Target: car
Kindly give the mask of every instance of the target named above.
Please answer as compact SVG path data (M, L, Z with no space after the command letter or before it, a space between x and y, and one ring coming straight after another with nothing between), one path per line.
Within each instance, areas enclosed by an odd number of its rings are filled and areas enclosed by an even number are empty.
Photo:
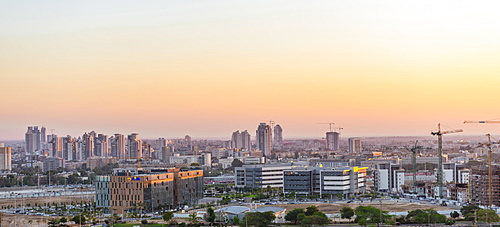
M346 203L351 203L355 202L351 200Z

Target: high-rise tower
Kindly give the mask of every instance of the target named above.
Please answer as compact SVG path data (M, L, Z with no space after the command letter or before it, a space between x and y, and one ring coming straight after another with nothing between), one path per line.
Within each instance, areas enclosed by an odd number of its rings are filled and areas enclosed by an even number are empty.
M242 147L242 138L241 134L238 129L237 131L233 132L231 138L231 146L232 148L241 149Z
M326 135L327 145L327 149L333 151L339 150L339 135L341 135L337 132L327 132Z
M263 152L264 156L268 156L271 155L271 126L270 126L265 123L260 123L257 130L256 131L256 148Z
M349 153L361 153L362 149L361 143L361 139L358 137L348 138L348 149Z
M125 144L126 144L125 140L125 136L121 134L114 134L114 137L112 141L111 142L111 156L119 158L125 158L126 156Z
M32 155L37 151L41 149L41 133L37 126L30 126L25 134L26 152L31 155Z
M41 132L41 143L45 143L47 142L46 139L46 128L43 126L42 125Z
M0 170L12 170L12 151L11 147L5 147L3 143L0 143Z
M242 145L242 149L246 150L250 150L251 148L251 137L248 131L246 130L242 132L241 131Z
M274 143L280 145L283 143L283 131L280 125L279 124L274 127Z
M98 134L98 135L95 139L94 155L97 156L109 156L108 140L108 136L103 134Z
M126 158L141 158L142 156L142 140L139 139L138 134L139 133L132 133L132 134L128 136L128 148Z

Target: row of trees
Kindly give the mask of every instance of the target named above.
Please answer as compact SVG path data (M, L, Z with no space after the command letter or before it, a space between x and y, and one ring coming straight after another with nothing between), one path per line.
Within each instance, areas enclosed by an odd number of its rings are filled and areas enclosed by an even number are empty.
M318 211L320 210L315 206L310 206L305 209L295 209L287 213L285 217L285 220L292 222L296 224L300 223L302 227L303 226L322 225L324 225L330 223L330 221L326 215L322 212Z
M350 219L355 216L354 222L358 223L360 225L365 226L369 224L373 224L382 223L392 225L394 225L396 221L404 224L442 223L450 225L454 223L456 218L457 218L461 215L456 211L449 213L453 220L447 220L446 216L439 213L433 209L420 209L409 211L406 216L394 217L388 214L388 212L372 206L359 206L354 209L347 207L343 207L340 211L342 219ZM494 210L482 209L474 205L469 205L461 208L462 215L466 221L472 221L476 220L480 222L496 222L500 221L500 218Z

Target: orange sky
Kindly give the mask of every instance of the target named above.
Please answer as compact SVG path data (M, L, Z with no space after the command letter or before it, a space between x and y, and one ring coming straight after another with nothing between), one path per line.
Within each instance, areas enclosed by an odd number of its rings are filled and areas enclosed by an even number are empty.
M28 125L43 125L59 134L77 136L91 130L109 134L138 132L144 138L178 138L188 134L194 137L229 137L233 130L249 130L253 135L259 122L272 120L282 125L285 137L322 137L328 126L316 123L334 122L344 128L344 136L428 135L440 122L453 128L463 128L466 134L500 133L500 127L489 125L463 125L462 120L480 120L500 118L500 108L495 102L499 96L500 73L500 15L496 12L497 6L484 3L457 1L311 1L303 2L281 1L192 1L188 3L156 1L126 2L28 1L0 3L0 127L0 140L22 139Z

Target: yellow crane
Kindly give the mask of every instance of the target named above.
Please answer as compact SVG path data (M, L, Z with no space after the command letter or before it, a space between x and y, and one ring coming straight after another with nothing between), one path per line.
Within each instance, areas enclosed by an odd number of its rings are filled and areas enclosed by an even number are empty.
M438 170L437 174L439 189L439 198L443 200L443 178L442 151L442 135L446 134L462 132L464 131L462 129L445 131L441 131L441 125L439 122L438 127L438 131L436 132L431 132L431 135L434 135L438 137Z

